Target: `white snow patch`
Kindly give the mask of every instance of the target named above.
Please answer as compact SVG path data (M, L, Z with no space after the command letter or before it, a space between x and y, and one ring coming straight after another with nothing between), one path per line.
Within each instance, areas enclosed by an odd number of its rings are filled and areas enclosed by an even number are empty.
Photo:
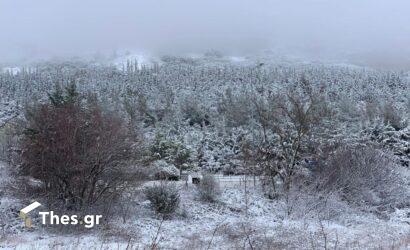
M138 65L138 68L141 69L144 65L147 66L152 66L156 61L153 57L149 56L146 54L126 54L128 55L123 55L118 57L111 62L119 69L121 70L126 68L127 67L127 63L135 63L135 61Z
M232 56L228 58L230 59L230 61L234 63L239 63L247 61L248 60L244 57L238 56Z
M21 68L19 67L3 67L2 70L3 73L12 73L10 74L15 75L21 72Z

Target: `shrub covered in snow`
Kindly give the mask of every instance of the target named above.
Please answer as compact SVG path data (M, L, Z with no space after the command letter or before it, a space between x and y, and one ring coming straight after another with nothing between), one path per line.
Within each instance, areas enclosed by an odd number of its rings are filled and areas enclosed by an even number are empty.
M172 164L167 163L165 160L157 160L152 163L152 172L153 176L155 179L168 180L178 180L180 176L180 171Z
M190 167L189 164L191 161L191 151L186 147L185 147L183 143L173 140L168 139L163 135L158 133L155 137L154 141L150 148L150 157L155 160L161 160L155 164L160 168L158 169L165 168L165 162L169 165L168 169L172 169L171 164L174 168L176 167L178 172L188 169ZM179 179L179 174L175 176Z
M161 184L146 188L145 191L146 198L150 201L152 208L158 213L166 217L167 217L173 214L179 206L180 200L179 192L175 185L161 183Z

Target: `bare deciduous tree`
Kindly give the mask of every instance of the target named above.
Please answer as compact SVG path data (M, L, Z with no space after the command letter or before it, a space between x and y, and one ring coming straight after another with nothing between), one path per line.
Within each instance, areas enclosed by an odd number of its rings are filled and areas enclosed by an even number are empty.
M309 147L308 140L317 126L321 123L322 119L329 113L324 99L321 94L321 90L315 90L308 81L302 78L301 82L296 87L289 89L283 94L279 93L268 97L267 107L262 108L260 102L257 102L257 108L263 128L269 129L274 139L273 141L267 141L266 133L264 133L264 140L256 153L259 160L259 165L266 176L270 176L273 187L275 182L274 178L277 176L282 180L284 186L284 190L287 191L291 188L291 183L301 159Z
M21 173L35 178L43 182L44 191L50 199L62 199L67 208L80 208L95 204L97 202L113 196L117 190L118 186L125 180L124 168L130 159L134 156L133 151L135 140L119 116L109 112L104 112L95 97L88 97L85 102L79 98L74 86L66 89L65 96L59 89L50 96L50 103L44 104L38 104L29 108L26 114L26 127L21 141L22 157Z

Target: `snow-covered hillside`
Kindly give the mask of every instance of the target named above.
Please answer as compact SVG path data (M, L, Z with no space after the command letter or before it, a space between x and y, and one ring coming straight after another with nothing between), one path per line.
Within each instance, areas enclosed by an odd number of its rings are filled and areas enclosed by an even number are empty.
M378 70L346 64L311 62L293 58L283 60L272 55L242 57L220 55L216 51L205 55L185 57L175 56L153 57L141 54L127 54L101 64L75 61L47 62L31 65L29 70L8 70L0 74L0 128L1 158L9 163L0 163L0 247L7 249L81 249L88 248L119 249L341 249L408 249L410 242L410 149L410 82L408 73ZM17 211L33 200L46 201L47 196L41 192L26 192L28 187L21 184L30 180L42 187L44 183L17 172L22 166L21 138L32 139L40 130L30 130L28 121L37 122L43 119L32 119L31 112L37 106L60 109L59 103L48 102L71 84L77 87L72 96L79 97L78 105L88 105L88 98L96 96L103 111L117 115L137 137L138 155L128 163L127 175L141 171L141 180L131 182L113 205L113 211L104 223L90 230L42 226L34 215L34 229L25 229ZM168 181L177 185L180 197L179 207L170 218L162 219L154 210L143 190L159 183L158 171L174 179L180 178L180 169L195 174L233 175L233 184L219 183L221 193L216 202L203 201L198 194L199 186L179 181ZM286 188L284 176L289 165L296 169L290 177L294 184ZM42 142L55 141L54 135L62 130L57 129ZM57 203L44 204L44 209L56 209ZM237 181L244 177L255 178L254 182Z

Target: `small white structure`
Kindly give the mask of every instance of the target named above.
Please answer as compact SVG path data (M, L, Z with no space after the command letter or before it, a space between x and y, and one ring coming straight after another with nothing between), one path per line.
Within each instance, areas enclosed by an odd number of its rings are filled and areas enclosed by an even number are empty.
M186 181L186 184L199 184L201 181L203 177L203 175L201 173L197 172L190 173L184 172L182 172L181 176L181 180Z
M32 223L31 218L28 217L28 213L42 205L38 202L36 201L34 202L28 206L20 210L20 214L19 215L24 221L26 227L30 228L32 225Z

